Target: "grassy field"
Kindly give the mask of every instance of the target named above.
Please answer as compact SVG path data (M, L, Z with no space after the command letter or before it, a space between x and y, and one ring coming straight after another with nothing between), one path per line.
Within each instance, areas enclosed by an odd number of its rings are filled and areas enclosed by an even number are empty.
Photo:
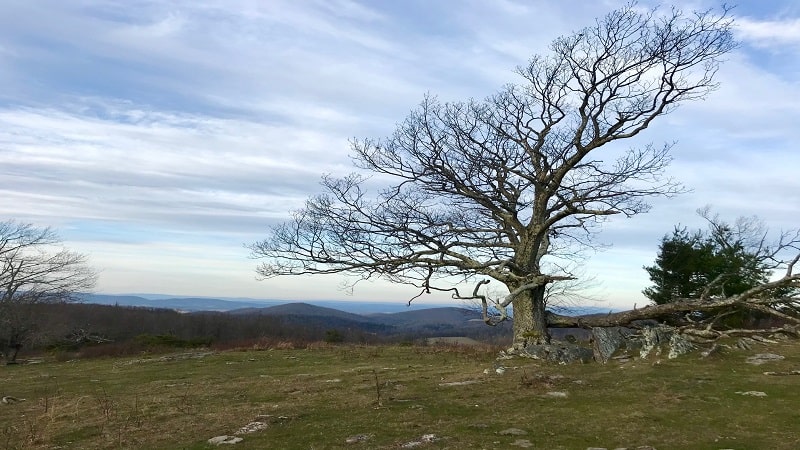
M651 446L657 449L800 449L800 376L764 375L764 371L789 372L800 368L800 344L794 341L743 351L730 350L703 360L693 354L674 360L653 360L619 363L561 366L523 359L495 361L497 351L472 347L406 346L379 347L317 346L311 348L181 353L133 358L83 360L0 367L0 396L11 396L27 400L0 406L0 449L101 449L132 448L155 449L209 449L208 439L220 435L241 436L241 443L221 448L253 449L508 448L576 449ZM757 366L745 363L746 356L766 352L782 354L786 359ZM248 424L257 431L235 435ZM748 391L764 392L764 397L740 394ZM504 364L506 373L496 374L495 365Z

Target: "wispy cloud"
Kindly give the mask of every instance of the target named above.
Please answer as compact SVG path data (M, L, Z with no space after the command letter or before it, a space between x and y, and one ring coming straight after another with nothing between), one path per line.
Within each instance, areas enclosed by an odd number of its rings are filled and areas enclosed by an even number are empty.
M428 91L448 101L484 97L517 78L512 71L535 53L544 53L553 38L593 23L594 18L627 1L447 1L276 0L265 2L218 0L157 2L41 0L6 4L0 17L0 176L0 215L59 227L71 245L90 254L101 270L100 289L114 292L153 289L186 294L278 296L289 298L337 296L339 279L254 281L253 266L241 244L261 238L266 225L284 220L316 191L320 174L350 172L348 138L387 136ZM685 182L694 193L654 203L653 213L630 221L610 221L601 240L615 247L591 261L588 273L611 280L632 279L626 274L652 262L658 239L678 222L692 224L695 209L711 202L725 215L757 214L776 227L789 227L800 218L800 189L796 176L800 82L797 61L800 12L761 5L737 20L743 45L719 71L720 89L704 101L685 106L654 124L646 134L626 145L677 141L670 174ZM357 288L355 298L402 297L406 294L380 283ZM622 302L635 302L643 285L605 286ZM705 9L706 0L695 0L685 6Z
M737 29L740 39L744 40L758 46L767 47L778 45L784 46L788 45L800 47L800 18L788 18L780 20L759 20L747 17L744 17L737 20Z

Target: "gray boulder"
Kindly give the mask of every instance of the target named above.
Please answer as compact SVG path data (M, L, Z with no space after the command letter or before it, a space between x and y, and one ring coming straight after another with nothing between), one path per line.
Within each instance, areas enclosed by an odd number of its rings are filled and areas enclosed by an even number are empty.
M689 352L695 349L694 345L672 327L663 325L644 324L640 330L624 327L597 327L592 329L594 358L596 361L604 363L615 357L635 357L646 358L651 355L658 356L664 355L671 359Z
M519 352L520 356L547 361L567 364L577 362L588 363L594 360L594 353L591 349L570 343L553 341L551 344L532 344L525 347Z

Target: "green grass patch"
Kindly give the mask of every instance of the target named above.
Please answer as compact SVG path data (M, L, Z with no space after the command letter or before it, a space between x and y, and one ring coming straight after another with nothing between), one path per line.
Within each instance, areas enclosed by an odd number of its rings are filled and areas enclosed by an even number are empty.
M652 446L659 449L800 448L797 426L800 421L800 376L768 376L765 371L787 372L800 369L800 344L793 341L747 351L730 350L703 360L693 354L674 360L645 360L617 363L561 366L521 358L497 362L495 350L449 346L384 346L323 345L302 349L210 352L202 350L131 358L110 358L0 367L0 395L27 399L20 403L0 404L0 449L56 448L91 449L209 449L208 438L233 434L253 421L264 424L261 430L244 434L236 449L275 449L398 448L431 433L437 438L423 443L417 448L508 448L519 439L528 440L533 448L568 449ZM744 363L748 355L765 352L779 353L787 358L758 366ZM520 436L499 433L514 426L528 433ZM348 436L367 435L367 440L347 444ZM748 391L765 392L765 398L736 394ZM508 368L501 376L493 370L498 363Z

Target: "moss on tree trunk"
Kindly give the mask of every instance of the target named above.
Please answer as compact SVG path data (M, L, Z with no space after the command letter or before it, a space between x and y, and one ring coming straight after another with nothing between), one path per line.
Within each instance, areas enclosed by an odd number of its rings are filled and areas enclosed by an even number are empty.
M513 329L514 333L513 346L519 349L531 344L546 344L550 342L550 336L547 327L547 320L545 306L545 284L533 289L522 292L513 300Z

